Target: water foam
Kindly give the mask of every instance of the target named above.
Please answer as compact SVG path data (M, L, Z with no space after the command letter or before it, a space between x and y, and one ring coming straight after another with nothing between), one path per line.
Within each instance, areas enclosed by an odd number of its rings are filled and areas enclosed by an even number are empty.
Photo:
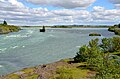
M76 48L80 48L82 46L76 46Z
M18 38L25 37L29 37L29 35L28 34L24 35L19 35L21 34L17 35L10 35L5 37L10 38Z
M8 49L7 48L4 48L0 49L0 51L4 51Z
M26 46L21 46L24 48Z
M14 46L10 48L16 49L14 48L18 48L18 46Z
M0 68L4 67L2 66L4 65L0 65Z

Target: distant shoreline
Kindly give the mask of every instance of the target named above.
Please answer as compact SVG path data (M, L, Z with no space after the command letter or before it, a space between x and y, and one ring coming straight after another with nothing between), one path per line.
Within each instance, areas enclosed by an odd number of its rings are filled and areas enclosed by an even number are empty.
M96 27L98 26L94 27L95 26L91 27L64 27L67 28L109 28L109 26L107 27ZM22 28L40 28L41 30L42 26L19 26ZM63 27L57 27L49 26L45 26L45 28L65 28Z

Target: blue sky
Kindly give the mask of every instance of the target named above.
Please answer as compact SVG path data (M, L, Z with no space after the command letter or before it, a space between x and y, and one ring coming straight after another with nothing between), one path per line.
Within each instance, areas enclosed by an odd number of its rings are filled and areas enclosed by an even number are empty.
M58 24L62 25L64 24L67 25L78 24L89 25L87 24L94 25L112 25L116 24L120 22L120 0L0 0L0 21L1 23L5 18L9 24L20 25L60 25Z
M94 6L102 6L106 8L107 9L114 9L115 8L113 4L111 3L109 2L111 1L105 0L96 0L95 3L94 3L89 7L86 9L89 11L91 11ZM50 10L62 9L64 8L60 8L51 6L44 6L33 4L24 0L17 0L23 3L25 5L31 8L40 8L38 7L48 8Z

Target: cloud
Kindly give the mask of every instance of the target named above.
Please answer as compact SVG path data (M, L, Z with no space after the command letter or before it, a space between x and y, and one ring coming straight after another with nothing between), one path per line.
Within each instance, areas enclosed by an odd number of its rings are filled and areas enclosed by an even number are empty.
M118 22L120 19L119 20L120 16L120 13L119 15L120 11L120 10L114 9L110 10L106 10L104 7L97 6L93 7L93 11L91 12L92 16L94 22L99 22L97 23L101 22L105 23L103 22L110 22L108 23L113 22Z
M115 4L120 4L120 0L108 0L111 2Z
M114 9L108 10L103 7L99 6L95 6L93 7L93 11L82 10L68 9L53 10L49 10L46 8L40 8L42 7L36 8L32 8L26 7L26 6L22 4L24 3L19 2L16 0L0 0L0 21L1 23L4 19L9 23L7 24L22 25L48 25L63 24L61 25L66 24L70 24L68 25L73 24L104 24L108 23L108 24L115 22L116 22L116 23L120 21L120 10L116 9ZM15 2L16 4L13 3Z
M70 8L68 9L72 8L76 8L80 7L81 8L85 8L89 6L97 0L28 0L26 1L30 2L34 4L41 5L47 5L52 6L66 8Z
M120 8L120 0L109 0L110 2L114 4L116 8Z

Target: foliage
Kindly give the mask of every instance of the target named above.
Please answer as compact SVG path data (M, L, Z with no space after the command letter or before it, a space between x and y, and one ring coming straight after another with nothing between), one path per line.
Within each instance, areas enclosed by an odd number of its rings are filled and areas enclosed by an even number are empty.
M96 39L94 40L92 40L90 41L88 46L85 45L80 48L78 53L77 54L74 58L75 62L86 62L89 58L93 58L98 56L97 55L99 51L98 42L100 40Z
M88 56L88 47L85 45L83 46L79 49L79 51L75 57L74 58L75 62L84 62L88 59L86 59Z
M72 28L72 26L69 26L62 25L58 26L53 26L50 28Z
M120 28L120 24L118 24L119 29Z
M120 71L117 69L120 69L120 58L118 58L115 56L111 56L110 53L116 51L120 51L120 38L118 37L115 37L111 38L104 38L102 39L102 43L100 44L98 44L98 41L100 40L96 39L90 41L88 46L85 45L81 47L79 51L75 57L74 56L74 61L77 62L88 62L86 63L90 66L88 67L91 68L97 72L97 74L95 78L98 79L116 79L120 78Z
M104 53L108 52L112 52L113 50L113 42L111 40L113 39L109 38L103 38L102 41L101 48L102 48Z
M115 25L108 28L108 31L114 32L116 35L120 35L120 24L116 25Z
M7 23L4 19L3 25L7 25Z
M101 36L101 34L96 33L93 33L89 34L89 36Z

